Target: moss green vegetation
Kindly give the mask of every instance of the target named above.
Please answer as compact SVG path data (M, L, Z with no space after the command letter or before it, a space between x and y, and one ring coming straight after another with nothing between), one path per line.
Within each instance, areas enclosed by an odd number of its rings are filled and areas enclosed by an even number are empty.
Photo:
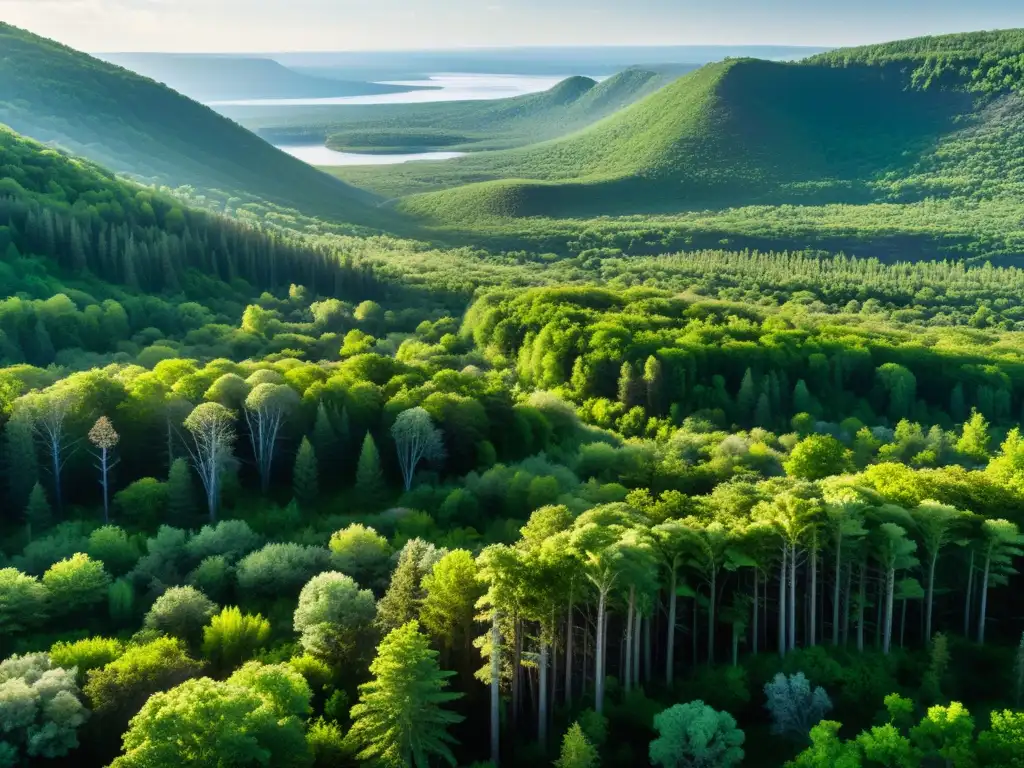
M305 214L351 223L379 224L386 220L368 193L349 187L284 154L218 114L149 79L10 26L1 25L0 41L4 54L0 62L0 121L22 134L71 150L118 172L129 174L147 182L192 190L198 201L212 203L229 212L247 208L258 214L301 207Z
M221 111L270 141L278 144L318 142L340 151L375 152L412 152L445 149L472 151L520 146L566 135L604 118L653 92L671 81L678 68L669 68L658 72L641 69L626 70L600 83L585 77L570 77L545 92L492 101L444 102L420 104L324 106L286 109L262 107L220 107Z

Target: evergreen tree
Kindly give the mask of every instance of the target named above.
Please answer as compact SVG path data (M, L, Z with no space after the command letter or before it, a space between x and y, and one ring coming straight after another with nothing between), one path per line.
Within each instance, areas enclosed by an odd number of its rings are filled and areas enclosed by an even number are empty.
M31 541L34 532L38 533L47 528L52 522L52 510L42 486L39 482L36 482L30 493L24 515L28 532L28 537Z
M628 362L624 362L620 370L620 374L618 386L618 400L628 409L641 404L641 393L643 389L642 384L637 377L636 372L632 364Z
M582 730L578 722L574 722L563 738L560 757L555 763L556 768L593 768L599 764L598 752L595 746L591 744Z
M447 731L448 726L463 721L461 716L444 709L443 705L460 698L462 694L445 692L451 672L442 671L437 664L438 653L430 648L426 637L420 633L417 622L412 621L389 633L380 644L377 657L369 667L374 680L360 686L360 700L350 711L354 723L346 738L352 747L359 749L356 759L390 767L412 766L427 768L432 757L442 758L452 767L457 764L449 746L456 741Z
M322 400L318 406L313 430L311 436L311 443L319 463L319 468L327 473L325 477L332 471L337 461L338 436L331 422Z
M313 447L308 438L303 437L300 447L295 460L293 472L293 490L295 499L302 505L307 506L314 503L318 494L318 478L317 457Z
M979 410L973 410L971 416L963 426L962 433L956 447L960 454L980 464L987 463L989 456L989 444L991 439L988 422Z
M805 382L801 378L794 387L793 398L793 408L796 413L808 413L813 414L816 410L816 404Z
M196 512L196 503L194 486L190 468L187 461L183 458L178 458L173 461L170 468L167 484L167 505L170 522L175 525L181 525L190 520Z
M769 396L766 392L762 392L758 399L754 414L753 425L765 428L770 428L772 423L772 414Z
M663 368L661 361L653 355L647 358L644 369L644 383L646 391L646 402L648 414L652 416L659 416L664 413L666 406L666 398Z
M387 633L413 620L417 617L423 594L421 583L424 574L420 565L421 550L407 545L401 553L397 567L392 575L387 591L378 604L376 622L382 633Z
M743 424L749 424L751 419L754 415L755 408L758 404L758 395L756 386L754 380L752 370L748 367L745 372L739 389L737 395L737 411L739 419Z
M12 510L24 509L29 500L29 496L39 479L39 471L31 415L28 409L16 408L3 430L3 457L7 480L7 498Z
M378 503L385 490L383 474L381 470L379 453L371 434L367 432L362 445L357 467L355 488L357 497L363 505L370 507Z

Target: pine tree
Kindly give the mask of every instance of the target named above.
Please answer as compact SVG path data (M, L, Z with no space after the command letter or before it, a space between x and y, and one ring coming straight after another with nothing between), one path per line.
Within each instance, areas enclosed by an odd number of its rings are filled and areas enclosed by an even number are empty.
M175 525L182 525L192 519L196 511L196 502L194 486L190 468L187 461L183 458L178 458L172 462L168 476L167 489L167 505L170 524Z
M737 410L740 421L745 424L749 423L754 414L755 407L758 403L758 395L752 371L748 366L745 372L739 389L737 395Z
M381 470L379 453L371 434L367 432L362 445L357 468L355 489L357 496L363 505L370 507L378 503L385 489L383 475Z
M42 485L36 482L31 491L24 515L30 541L33 536L33 532L38 533L48 527L52 521L52 510Z
M598 765L599 761L597 749L590 743L579 724L575 721L566 733L563 739L560 757L554 764L558 768L593 768Z
M620 370L620 374L618 386L618 400L628 409L640 404L641 399L642 385L637 376L634 368L632 364L628 362L624 362Z
M318 406L314 427L311 436L312 446L319 463L319 468L327 472L333 471L337 458L338 437L328 415L324 404L321 400Z
M417 617L423 594L421 584L424 575L419 562L422 551L418 548L407 545L402 551L397 567L392 576L387 591L378 604L376 623L383 634L402 626Z
M772 413L768 393L762 392L758 399L753 422L755 426L766 428L770 428L772 423Z
M313 447L308 438L303 437L299 450L296 456L293 472L293 495L300 505L307 506L314 503L318 495L318 478L317 457Z
M648 415L659 416L665 412L665 389L663 367L659 359L652 355L647 358L644 369L644 382L646 390L646 402Z
M389 633L378 647L378 655L369 668L374 680L360 686L360 701L350 710L353 724L346 738L350 745L358 750L357 760L388 766L411 766L427 768L432 757L439 757L454 766L456 761L449 745L458 743L447 731L448 726L463 721L462 716L444 709L443 705L460 698L463 694L445 692L448 678L455 673L440 670L437 660L438 652L430 649L427 638L420 632L417 622L412 621Z

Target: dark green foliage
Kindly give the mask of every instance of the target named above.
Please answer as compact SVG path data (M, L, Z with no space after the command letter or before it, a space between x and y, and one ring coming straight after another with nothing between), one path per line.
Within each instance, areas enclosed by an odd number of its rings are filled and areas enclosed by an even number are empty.
M371 509L380 502L384 491L384 480L381 468L379 453L373 437L367 432L364 438L359 456L356 473L355 492L364 508Z
M317 456L308 438L303 437L299 450L296 455L293 471L293 489L295 498L301 505L308 506L314 503L319 492Z

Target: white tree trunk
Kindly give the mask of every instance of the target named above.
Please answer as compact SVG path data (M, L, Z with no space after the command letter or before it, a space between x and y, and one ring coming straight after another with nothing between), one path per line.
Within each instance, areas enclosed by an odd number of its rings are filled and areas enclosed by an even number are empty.
M605 590L600 589L597 613L595 664L595 711L598 715L603 713L604 685L605 631L605 609L607 596Z
M796 646L796 616L797 612L796 595L796 547L793 543L790 549L789 570L788 631L788 651L794 650Z
M883 631L883 654L889 654L891 645L893 614L893 607L894 581L895 569L890 567L886 572L884 628Z
M787 648L786 634L787 618L786 592L787 584L787 567L788 545L783 545L779 582L779 602L778 625L778 647L780 656L785 657Z
M841 576L841 569L842 535L836 535L836 553L833 598L832 645L839 645L840 618Z
M812 542L810 564L810 617L808 637L808 646L815 646L817 643L817 545L816 540Z
M979 600L980 604L978 628L977 629L977 643L983 645L985 641L986 618L987 606L987 594L990 571L991 555L990 551L986 557L980 588L980 596Z
M573 696L573 643L574 639L573 618L573 610L572 593L570 589L570 599L567 613L566 632L565 671L565 701L567 708L571 707Z
M666 686L671 687L673 682L674 668L674 651L677 614L677 573L674 567L671 573L666 648L666 663L665 676Z
M500 648L501 638L497 610L492 617L491 640L491 653L490 710L491 761L495 768L499 767L500 755Z
M930 558L926 601L925 624L925 644L931 645L932 635L933 600L934 590L935 572L938 554L937 552Z
M539 661L538 684L538 740L542 748L546 746L547 736L548 712L548 681L549 645L542 627L541 633Z
M635 600L635 586L630 586L629 597L627 608L627 617L625 653L623 668L623 677L624 689L627 694L630 692L632 685L632 662L634 639L633 624L634 626Z

